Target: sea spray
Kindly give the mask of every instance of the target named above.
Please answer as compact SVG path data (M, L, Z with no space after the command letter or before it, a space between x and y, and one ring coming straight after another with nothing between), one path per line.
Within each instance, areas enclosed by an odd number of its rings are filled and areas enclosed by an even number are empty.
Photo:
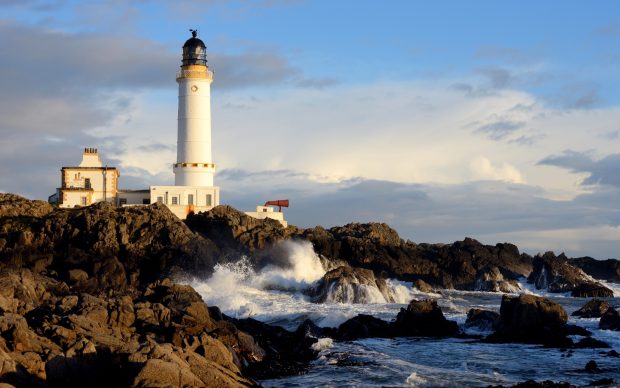
M253 279L254 283L262 288L268 288L284 290L302 290L309 287L315 282L319 280L326 272L319 257L315 252L311 243L306 241L292 241L288 240L280 243L287 255L288 266L282 267L274 265L268 265L261 270L257 277Z
M219 307L224 314L237 318L251 317L269 323L277 324L293 330L305 319L311 319L319 326L334 327L360 313L371 314L390 320L394 318L394 307L382 297L369 297L363 303L313 303L305 293L321 279L326 270L319 257L314 251L310 243L297 241L284 241L277 248L283 254L276 260L272 260L261 268L257 268L248 257L242 257L234 262L217 264L211 277L205 280L194 279L190 283L202 296L207 304ZM402 305L409 302L414 294L410 284L386 278L387 288L392 300Z

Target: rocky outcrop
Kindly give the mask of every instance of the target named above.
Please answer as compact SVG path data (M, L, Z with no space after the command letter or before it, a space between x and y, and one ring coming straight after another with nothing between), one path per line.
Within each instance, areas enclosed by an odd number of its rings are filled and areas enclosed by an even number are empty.
M500 310L500 317L495 333L488 337L489 341L502 342L517 342L543 344L551 346L568 346L572 344L571 340L566 337L567 333L566 323L568 318L566 311L558 304L545 298L526 294L513 297L505 294L502 299Z
M583 318L600 318L610 307L609 303L606 301L594 298L589 301L583 306L578 310L572 313L571 316L577 316Z
M162 274L171 274L184 270L199 276L208 274L215 262L218 252L216 244L195 234L163 205L157 204L146 207L117 208L108 203L99 203L89 207L69 210L57 209L38 218L18 216L5 217L1 219L0 236L0 258L4 267L13 268L28 268L37 273L57 273L59 279L86 292L107 289L121 290L158 279Z
M336 338L340 340L348 341L362 338L375 337L381 338L384 337L391 337L395 335L391 330L392 325L391 324L383 320L369 315L361 314L348 320L339 326L337 331Z
M3 359L3 367L0 373L0 380L17 386L45 385L62 386L156 386L176 385L180 381L191 386L220 386L225 387L254 386L254 382L243 376L241 369L246 361L240 334L225 343L216 337L223 324L211 319L207 307L199 296L191 287L178 285L167 279L148 285L144 291L132 296L119 293L93 294L77 292L66 285L62 286L43 275L33 276L27 268L16 273L6 270L0 274L1 289L6 296L12 287L12 302L0 315L0 355ZM36 278L39 286L32 293L21 292L13 281L17 277L24 279ZM243 341L253 338L244 333ZM25 289L30 290L31 284L26 282ZM264 355L262 348L257 354Z
M305 230L292 234L312 242L316 252L322 256L346 261L351 266L371 269L376 273L382 273L386 276L408 281L420 279L431 282L441 288L455 288L467 290L475 290L478 279L483 279L493 265L498 268L504 280L515 280L522 276L527 276L531 271L531 257L520 254L516 246L509 244L498 244L494 246L485 246L475 240L467 238L463 241L450 244L418 244L400 239L397 233L385 224L371 223L369 224L351 224L326 230L320 227Z
M216 207L208 212L204 212L188 216L185 222L189 228L210 241L217 241L220 256L246 254L269 247L278 241L299 234L300 230L292 225L285 229L278 221L267 218L260 220L249 216L227 205Z
M577 258L569 259L569 263L574 266L579 268L589 275L597 279L618 283L620 283L620 260L615 259L599 260L589 257Z
M579 297L613 297L613 291L604 286L600 283L595 281L581 270L569 264L568 259L562 254L557 257L551 252L548 252L543 255L536 256L533 261L533 270L528 278L528 282L533 283L537 289L546 289L550 292L565 293L570 292L572 296Z
M428 299L420 301L412 300L406 308L402 308L398 314L393 326L394 330L398 335L405 336L424 336L439 337L454 336L460 333L456 322L447 320L435 300Z
M0 218L7 217L42 217L52 212L54 208L53 206L46 202L37 200L29 200L14 194L0 193Z
M374 273L370 270L361 268L354 268L341 266L326 273L309 293L317 303L395 303L394 295L389 288L385 279L375 277Z
M316 353L309 348L316 338L293 341L294 335L280 328L269 331L268 326L242 325L257 332L250 334L227 319L215 308L209 309L192 287L177 284L164 276L188 273L198 276L209 274L215 262L225 250L213 241L193 232L165 207L157 204L145 207L117 208L104 203L77 209L52 209L49 205L0 194L0 355L2 362L0 381L19 386L178 386L255 386L250 377L298 373Z
M456 322L447 320L435 300L428 299L420 301L413 299L410 302L406 309L402 307L394 322L387 322L383 320L369 315L361 314L348 320L339 326L335 334L333 334L336 339L343 340L352 340L371 337L388 338L406 336L437 337L442 337L455 336L459 334L458 326Z
M603 313L599 322L599 328L603 330L611 330L620 331L620 313L615 309L610 307Z

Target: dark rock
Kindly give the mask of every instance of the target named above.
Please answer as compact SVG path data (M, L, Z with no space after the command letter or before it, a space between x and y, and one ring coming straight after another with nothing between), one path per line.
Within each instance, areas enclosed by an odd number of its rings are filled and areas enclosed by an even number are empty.
M448 336L456 336L459 332L458 326L456 322L447 320L444 316L436 301L430 299L419 301L414 299L409 304L406 309L402 308L398 314L394 326L394 330L397 335L404 336L435 336L439 337Z
M565 331L567 336L568 335L588 336L588 337L592 335L592 333L588 330L582 327L575 325L569 324L564 325Z
M348 320L338 327L337 338L346 341L362 338L375 337L389 337L395 334L391 332L391 328L389 323L378 318L373 317L369 315L361 314Z
M479 309L470 309L467 314L467 318L465 324L466 327L475 327L484 330L489 330L494 329L499 321L500 316L498 313L491 311Z
M371 270L360 268L354 268L341 266L326 273L319 281L314 289L309 292L313 297L313 301L319 303L377 303L381 302L394 303L395 299L388 287L385 279L377 278ZM381 297L384 300L376 300Z
M512 388L574 388L575 386L565 382L555 382L548 380L538 382L534 380L527 380L527 381L513 385Z
M252 339L256 341L256 346L261 350L262 354L257 353L257 350L252 350L251 354L245 358L260 357L256 361L248 365L245 369L246 373L256 379L265 379L300 373L306 370L310 361L316 358L318 352L310 348L318 339L306 335L303 331L291 332L281 327L268 325L250 318L244 319L237 319L227 318L227 323L234 323L234 327L252 333ZM226 345L230 344L227 338L223 338L223 333L218 329L215 333ZM242 343L233 346L244 346Z
M611 350L609 351L601 354L604 354L604 356L609 357L620 358L620 353L614 350Z
M620 283L620 260L613 259L603 260L599 260L589 257L582 257L580 258L569 259L569 262L573 265L579 268L589 275L596 279Z
M610 348L610 345L602 341L589 337L585 337L579 341L573 346L576 348Z
M549 346L565 347L571 345L572 341L566 337L567 333L566 325L567 319L567 313L560 305L545 298L527 294L523 294L516 297L503 295L500 311L500 319L498 323L496 332L489 336L488 340L494 342L518 342L543 344Z
M582 307L570 315L574 316L578 316L584 318L598 318L602 316L607 310L610 306L608 302L603 300L597 299L596 298L589 301Z
M599 324L599 328L603 330L611 330L620 331L620 314L615 308L609 307L601 317Z
M564 253L557 257L551 252L546 252L543 256L537 255L533 261L533 271L528 277L528 282L534 284L537 289L546 289L550 292L563 293L570 292L573 297L612 297L613 293L610 289L597 282L593 282L589 276L585 274L582 270L570 264Z
M605 378L601 379L595 380L591 382L586 386L610 386L614 384L615 382L615 380L611 378Z
M596 373L600 372L600 368L599 370L597 363L593 360L591 360L586 363L585 368L584 368L586 372L591 373Z
M331 328L322 328L313 323L310 319L307 319L299 325L295 332L296 335L300 337L309 337L314 338L331 337L336 335Z
M578 285L571 291L571 296L576 297L591 297L610 298L614 296L613 291L606 287L600 283L596 282L585 282Z

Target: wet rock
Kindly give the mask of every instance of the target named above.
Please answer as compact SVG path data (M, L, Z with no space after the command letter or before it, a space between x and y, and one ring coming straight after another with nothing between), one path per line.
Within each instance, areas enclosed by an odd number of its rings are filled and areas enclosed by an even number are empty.
M578 310L570 315L585 318L599 318L608 310L610 306L608 302L606 301L594 298L589 301L583 306Z
M566 337L567 333L566 323L568 318L566 312L560 305L545 298L527 294L523 294L516 297L503 295L500 311L500 319L495 333L487 338L493 342L518 342L543 344L549 346L565 347L572 345L572 341Z
M354 268L342 266L327 272L310 293L313 297L313 301L319 303L394 303L395 300L386 283L385 279L377 279L371 270L360 268Z
M601 317L599 324L599 328L603 330L611 330L620 331L620 313L616 309L609 307Z
M245 355L246 359L253 357L258 361L251 364L245 369L251 378L262 379L273 378L290 374L297 374L305 371L310 361L316 358L317 352L310 347L318 340L301 331L291 332L279 326L268 325L250 318L246 319L233 319L227 317L226 323L235 323L226 331L215 330L216 337L226 344L234 343L235 339L230 330L235 327L240 331L251 333L253 338L256 342L252 344L253 349L247 344L248 351Z
M589 275L596 279L619 283L620 283L620 260L615 259L599 260L589 257L577 258L569 259L569 262L573 265L579 268Z
M597 363L593 360L591 360L586 363L585 368L584 368L586 372L591 373L596 373L600 372L600 368L599 370Z
M497 266L491 266L480 271L479 272L475 281L474 290L479 291L513 293L520 291L521 287L516 280L506 280Z
M456 322L447 320L444 316L436 301L428 299L420 301L414 299L409 304L406 309L402 308L398 314L394 326L395 334L403 336L431 336L435 337L452 336L459 334L458 326Z
M467 314L467 318L465 324L465 326L470 328L474 327L483 330L491 330L495 328L499 320L500 315L498 313L491 311L479 309L470 309Z
M345 341L356 340L354 339L373 337L390 337L394 334L391 330L391 327L389 323L378 318L363 314L360 314L355 317L348 320L338 327L337 338Z
M571 296L576 297L592 297L609 298L614 296L613 291L606 287L600 283L596 282L585 282L576 286L571 292Z
M420 291L425 293L429 293L433 292L433 290L432 286L423 280L419 279L418 279L413 283L413 287Z
M533 271L528 277L528 282L534 284L537 289L546 289L550 292L561 293L571 292L571 295L575 297L613 297L613 293L611 290L599 283L591 280L591 278L580 269L570 264L564 253L557 257L551 252L546 252L543 256L537 255L533 261Z
M574 388L575 386L565 382L555 382L548 380L538 382L533 380L527 380L527 381L513 385L512 388Z
M611 378L605 378L601 379L595 380L591 382L586 386L613 386L611 385L615 384L615 380Z
M609 357L620 358L620 353L614 350L610 350L610 351L603 353L602 354L607 357Z
M610 348L610 345L602 341L589 337L585 337L577 342L574 346L576 348Z

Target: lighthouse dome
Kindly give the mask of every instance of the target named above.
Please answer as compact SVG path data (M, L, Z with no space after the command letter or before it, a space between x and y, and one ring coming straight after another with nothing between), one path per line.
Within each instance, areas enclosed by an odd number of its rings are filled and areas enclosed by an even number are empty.
M206 46L202 40L197 37L197 30L190 30L192 33L192 37L186 41L183 47L183 57L182 64L183 66L192 65L202 65L206 66L207 61L206 56Z

